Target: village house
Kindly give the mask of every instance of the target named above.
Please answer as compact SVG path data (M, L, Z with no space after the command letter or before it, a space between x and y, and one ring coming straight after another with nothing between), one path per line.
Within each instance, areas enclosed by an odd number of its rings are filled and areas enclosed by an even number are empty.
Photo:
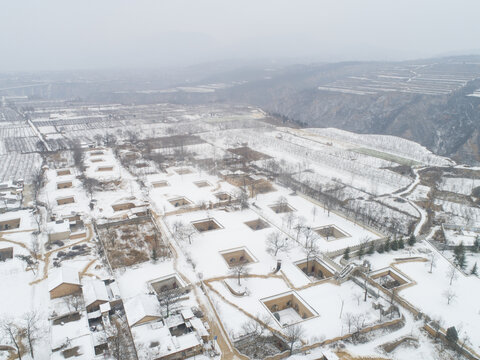
M81 286L78 271L74 269L66 267L62 267L60 268L56 268L50 271L48 277L48 289L50 294L50 298L52 299L69 295L81 292Z
M20 227L20 218L14 217L10 218L9 220L9 218L0 220L0 231L5 230L7 230L16 229Z
M70 223L68 220L64 219L65 220L60 220L49 222L47 224L48 241L50 242L55 241L61 240L65 240L69 239L71 232L70 227Z
M154 295L140 294L132 298L131 298L124 302L124 307L127 318L128 323L130 327L133 327L145 323L158 320L161 318L161 311L159 303L157 297Z
M83 292L84 302L88 313L89 312L98 311L103 312L101 308L103 304L109 304L114 306L121 302L121 299L118 287L115 281L105 281L97 279L89 279L84 281L83 282L82 290ZM102 308L110 310L111 306L106 306Z
M8 259L12 259L13 257L13 247L8 247L4 248L0 248L0 261L4 261Z
M176 336L171 334L169 328L160 322L156 322L135 327L131 329L132 334L137 351L139 360L179 360L189 358L202 353L203 349L202 340L196 332L190 332L184 335Z

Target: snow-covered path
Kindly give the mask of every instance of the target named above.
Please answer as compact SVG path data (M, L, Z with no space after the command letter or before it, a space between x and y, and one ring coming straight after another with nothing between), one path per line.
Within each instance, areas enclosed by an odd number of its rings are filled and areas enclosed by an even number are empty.
M185 255L167 225L162 218L154 213L155 218L163 237L167 239L169 244L174 250L176 254L174 256L174 267L180 276L187 279L190 283L196 299L202 309L208 313L207 317L210 328L212 332L217 338L216 342L221 351L221 359L230 360L239 360L243 359L231 345L229 339L208 298L204 293L202 288L199 274L192 271L188 270L190 266L187 261Z
M415 174L415 180L404 190L397 194L397 197L401 198L405 200L418 212L419 216L419 220L414 230L414 235L419 236L422 227L428 219L428 216L425 210L420 207L413 201L408 198L408 196L415 188L419 184L421 179L418 171L424 169L424 167L418 168L413 167L412 169Z

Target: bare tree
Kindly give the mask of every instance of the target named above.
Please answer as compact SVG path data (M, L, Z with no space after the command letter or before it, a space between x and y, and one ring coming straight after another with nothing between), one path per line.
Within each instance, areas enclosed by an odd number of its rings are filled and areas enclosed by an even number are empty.
M286 237L281 233L277 231L270 233L267 237L266 243L267 245L267 251L275 256L277 256L278 251L282 251L286 252L291 248L290 243L287 237Z
M77 312L82 307L83 303L83 299L82 295L79 294L81 293L76 293L71 295L63 297L63 299L68 308L70 312Z
M32 175L33 199L34 197L35 202L35 206L38 212L38 198L40 191L44 185L44 173L42 168L38 168L36 169L35 169Z
M250 270L249 264L244 262L242 263L240 263L234 266L230 269L230 273L236 276L238 281L238 284L240 287L241 283L241 277L249 274Z
M4 337L6 341L14 346L16 350L18 358L20 360L22 359L21 355L21 336L24 330L15 322L9 319L4 319L0 321L0 330Z
M360 299L362 298L362 294L356 292L352 294L352 299L357 301L357 306L361 305L360 304Z
M354 332L352 337L353 339L357 339L361 329L364 327L365 322L365 318L363 314L358 314L353 316L353 322Z
M172 225L172 229L174 234L180 229L185 226L183 222L180 220L176 220Z
M311 241L304 244L303 249L304 254L305 252L306 258L306 262L307 274L309 273L309 269L310 261L311 260L315 259L320 254L320 250L316 244L312 239Z
M470 343L471 345L470 338L466 332L464 332L460 340L461 341L461 345L459 351L461 353L462 353L465 346L465 345Z
M302 232L305 227L306 221L306 220L303 216L299 216L298 218L297 216L296 226L295 224L294 229L296 232L296 240L298 243L300 233Z
M283 221L286 225L288 229L291 229L294 221L296 217L294 213L292 212L288 212L283 216L282 223Z
M193 237L197 234L197 231L190 225L185 224L181 222L179 227L177 227L176 235L179 239L184 241L188 240L189 243L191 246Z
M455 292L451 289L449 288L442 293L445 298L447 301L447 305L449 305L456 297L456 296Z
M21 255L16 255L16 257L26 263L26 271L30 269L32 270L34 274L36 274L36 270L35 270L37 262L33 259L31 255L27 255L19 254Z
M429 256L430 264L430 268L429 273L432 273L434 268L436 267L437 259L437 254L434 252L432 252Z
M120 318L116 317L112 317L111 325L106 328L106 333L108 345L109 355L116 360L126 360L131 359L131 349L129 345L130 341L130 337L129 333L128 326L125 321Z
M106 239L109 241L111 247L113 247L115 246L115 242L117 237L117 233L114 231L109 231L108 226L107 227L107 232L105 234Z
M449 285L452 285L453 282L458 279L458 276L456 268L452 266L450 266L447 272L447 276L449 280Z
M285 332L289 345L290 349L290 355L292 355L295 346L297 342L301 341L302 336L304 335L304 331L303 327L299 324L294 324L289 326L288 326Z
M33 360L35 358L34 353L34 345L41 337L43 332L39 325L40 321L40 317L38 311L32 310L24 315L24 319L25 326L24 330L25 336L28 342L30 353Z
M34 232L32 233L32 237L31 242L30 251L33 257L37 262L40 256L40 251L39 232Z
M348 333L351 333L351 331L354 321L354 314L348 312L348 313L345 314L343 321L347 327L348 329Z
M37 225L37 230L40 234L41 231L42 215L39 207L37 205L33 212L33 217Z
M271 317L265 314L261 315L258 314L254 317L257 319L251 319L242 324L242 329L245 334L252 335L255 337L255 341L252 345L253 349L253 358L263 358L265 355L265 347L268 341L271 334L269 327L271 323Z
M245 209L248 208L249 205L248 200L248 194L244 191L240 189L238 189L235 194L235 197L239 202L241 209Z
M436 342L440 334L440 331L442 327L443 322L444 321L440 318L437 319L432 321L431 326L432 328L435 332L435 338L434 336L435 342Z
M129 130L128 129L125 133L125 134L127 138L130 143L135 144L138 140L138 134L136 132Z
M168 317L169 315L176 303L182 295L183 293L182 289L178 288L162 291L157 295L160 305L165 312L166 316L164 317Z
M84 187L87 193L90 197L90 202L93 198L93 195L95 190L100 184L100 182L94 178L86 177L83 182Z
M304 247L308 246L308 244L312 243L317 240L318 235L317 234L314 230L309 227L304 227L302 232Z

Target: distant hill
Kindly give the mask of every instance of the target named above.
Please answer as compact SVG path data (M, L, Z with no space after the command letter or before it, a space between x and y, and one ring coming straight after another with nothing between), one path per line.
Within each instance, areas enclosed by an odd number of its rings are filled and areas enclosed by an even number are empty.
M471 55L397 62L349 62L322 64L287 65L268 61L253 63L229 62L204 64L176 70L139 71L103 73L59 74L43 74L39 81L52 84L48 89L50 97L92 102L137 103L169 102L179 104L222 103L245 104L257 106L272 114L301 126L316 127L334 127L359 133L366 133L394 135L418 142L438 154L471 164L480 164L480 56ZM26 95L15 88L10 92L3 91L5 95ZM5 88L11 84L2 84Z
M258 106L270 113L305 126L314 127L334 127L360 133L386 134L400 136L420 143L439 155L448 156L463 162L474 164L480 163L480 97L471 96L480 86L480 57L470 56L393 63L381 62L351 62L330 64L289 66L275 69L258 69L247 68L210 75L193 85L202 86L213 83L221 83L230 85L208 93L178 92L153 96L156 101L167 101L182 103L232 102Z

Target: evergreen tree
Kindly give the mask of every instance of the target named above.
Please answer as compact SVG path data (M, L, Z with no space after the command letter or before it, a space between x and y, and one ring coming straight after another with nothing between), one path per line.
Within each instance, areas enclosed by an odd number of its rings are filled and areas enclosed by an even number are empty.
M412 233L410 237L409 236L408 245L411 246L415 245L416 241L415 235Z
M462 241L461 243L455 247L454 252L454 257L455 257L454 261L456 265L462 269L464 269L466 265L466 260L465 249Z
M472 268L470 273L472 274L470 275L478 275L477 264L477 262L475 262L474 266Z
M400 238L399 242L398 240L398 245L399 249L404 249L405 246L403 238Z
M344 252L343 258L346 260L349 260L350 258L350 249L351 248L347 247Z
M479 252L480 250L480 237L478 236L477 236L474 242L473 251L475 252Z
M458 340L458 334L456 328L452 326L448 328L446 334L446 338L449 342L454 343L456 343Z
M154 263L158 260L158 254L155 246L152 250L151 255L151 257Z
M361 258L363 257L365 252L364 250L364 246L365 245L361 244L359 249L358 251L358 255L359 259L363 259Z
M384 253L385 249L384 250L384 245L382 244L380 244L377 249L377 252L381 254Z
M373 254L375 250L374 243L372 242L371 241L370 246L367 252L370 256L371 255Z
M391 248L390 237L388 237L386 243L385 241L384 250L387 252L389 252Z
M398 242L396 239L394 239L391 245L391 249L394 251L397 251L399 247Z

